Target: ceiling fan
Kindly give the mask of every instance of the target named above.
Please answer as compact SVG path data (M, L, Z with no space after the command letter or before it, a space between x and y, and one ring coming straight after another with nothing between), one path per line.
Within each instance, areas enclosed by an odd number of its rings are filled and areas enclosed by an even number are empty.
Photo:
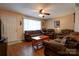
M50 15L50 13L46 13L42 8L40 11L39 9L39 16L44 18L46 14L47 15Z

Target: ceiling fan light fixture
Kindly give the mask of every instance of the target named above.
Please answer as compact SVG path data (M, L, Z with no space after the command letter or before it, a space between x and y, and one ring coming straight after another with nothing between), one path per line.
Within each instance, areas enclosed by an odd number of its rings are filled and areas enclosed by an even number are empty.
M39 10L39 17L44 18L46 15L50 15L50 13L46 13L44 9L40 9L42 10Z
M45 16L43 14L39 14L40 18L41 17Z
M44 11L46 10L42 10L42 13L46 12Z

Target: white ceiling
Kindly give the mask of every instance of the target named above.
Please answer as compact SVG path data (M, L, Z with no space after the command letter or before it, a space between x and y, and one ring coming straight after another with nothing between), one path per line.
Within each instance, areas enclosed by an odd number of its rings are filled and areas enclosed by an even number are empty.
M45 17L46 19L55 17L62 16L72 13L75 11L75 4L73 3L0 3L0 9L4 9L16 12L29 16L36 17L37 18L41 18L37 15L39 15L39 11L40 9L44 9L46 13L47 12L48 12L52 15L46 16Z

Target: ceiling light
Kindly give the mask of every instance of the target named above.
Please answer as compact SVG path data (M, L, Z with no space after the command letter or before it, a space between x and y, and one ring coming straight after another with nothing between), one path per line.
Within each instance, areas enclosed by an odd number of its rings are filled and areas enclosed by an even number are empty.
M41 17L45 16L43 14L39 14L40 18Z
M42 13L46 12L44 11L46 10L42 10Z

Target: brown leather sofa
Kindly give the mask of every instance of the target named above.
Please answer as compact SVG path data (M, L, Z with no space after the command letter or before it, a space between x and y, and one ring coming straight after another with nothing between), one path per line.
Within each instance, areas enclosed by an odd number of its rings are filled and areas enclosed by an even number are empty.
M66 36L69 35L69 34L74 32L74 30L70 29L62 29L61 32L55 34L56 36L56 38L61 38L61 39Z
M25 40L24 38L24 41L32 41L32 38L30 37L42 35L41 30L36 30L34 31L25 31L24 36Z
M79 32L75 32L67 36L60 40L58 39L54 40L46 41L43 42L44 48L44 54L47 56L79 56Z
M43 29L42 32L43 34L49 36L50 39L55 39L56 38L55 35L55 30L53 29Z
M50 39L54 39L54 33L55 33L54 29L43 29L41 30L29 31L25 31L24 35L25 41L32 41L31 37L36 36L45 35L49 36Z

